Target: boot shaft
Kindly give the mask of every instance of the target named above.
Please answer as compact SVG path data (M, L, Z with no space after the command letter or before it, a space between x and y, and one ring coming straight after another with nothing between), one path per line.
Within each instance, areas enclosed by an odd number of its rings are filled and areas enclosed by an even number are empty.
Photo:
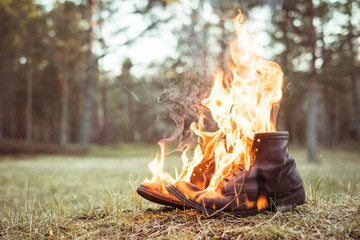
M252 147L251 157L253 162L252 163L249 170L240 174L232 181L225 181L223 187L224 194L234 194L234 185L241 186L242 190L240 191L250 192L254 192L270 194L275 194L281 182L282 173L281 173L286 163L286 159L288 158L288 145L289 133L285 131L280 132L258 133L255 134Z
M289 136L288 132L273 132L269 133L259 133L255 134L251 154L253 161L248 171L243 169L241 165L238 166L226 176L225 175L218 188L213 191L205 191L192 183L184 182L177 182L173 185L168 186L168 189L178 198L190 206L207 213L217 214L220 212L225 212L239 215L256 214L259 210L268 208L274 205L281 207L290 207L299 205L305 203L305 194L301 177L296 169L295 160L288 155L288 140Z

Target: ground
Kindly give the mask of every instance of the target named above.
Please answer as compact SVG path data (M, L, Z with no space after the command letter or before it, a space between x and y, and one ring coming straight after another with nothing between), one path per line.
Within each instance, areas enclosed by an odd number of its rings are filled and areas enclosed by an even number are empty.
M222 216L208 219L204 214L194 210L165 208L142 199L133 191L147 177L151 177L146 165L153 159L158 148L153 145L121 145L112 147L102 147L90 146L88 151L77 154L73 151L63 154L36 154L32 153L0 156L0 239L174 239L271 239L275 238L292 239L360 239L360 152L354 148L320 149L318 162L309 164L306 160L306 151L302 148L290 147L290 153L296 160L299 171L304 181L307 198L307 203L287 212L265 212L249 217ZM169 162L168 168L172 170L180 156L175 155L167 158Z

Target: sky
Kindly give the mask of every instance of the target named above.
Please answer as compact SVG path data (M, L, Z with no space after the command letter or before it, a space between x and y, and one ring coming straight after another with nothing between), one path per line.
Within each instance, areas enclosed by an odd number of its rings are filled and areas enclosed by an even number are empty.
M179 57L176 51L177 41L176 37L171 33L172 29L184 21L186 22L189 17L192 5L194 1L188 0L183 0L166 7L166 11L158 11L159 16L163 19L172 16L177 16L174 20L168 23L160 25L159 29L150 32L138 40L131 46L122 46L121 44L131 37L135 36L145 28L149 24L143 16L128 13L133 11L133 4L129 2L121 3L121 9L115 14L111 20L107 22L102 31L104 37L111 50L108 55L103 58L100 63L101 67L112 75L117 75L121 73L121 66L124 59L128 57L133 61L134 65L132 72L137 78L146 75L157 70L147 67L152 63L161 63L166 57L177 58ZM257 36L255 43L258 45L258 54L267 57L273 57L274 51L267 47L270 41L270 38L265 31L270 19L270 8L254 8L248 18L246 24ZM204 13L205 17L208 21L218 22L218 17L212 11L210 7L208 8L204 7ZM131 22L131 28L122 35L112 36L116 29L128 26Z
M126 41L135 37L147 27L151 22L148 17L140 14L133 14L135 4L140 8L146 4L148 0L139 0L135 1L117 1L113 3L117 9L111 18L107 18L101 29L95 27L96 33L104 38L108 48L107 54L99 62L100 68L107 73L110 79L121 74L121 67L126 58L130 58L133 62L132 74L138 78L154 74L158 71L155 66L161 64L167 56L175 59L179 58L176 48L178 39L172 33L173 29L188 21L192 8L196 8L198 0L181 0L167 6L166 9L154 8L156 15L162 19L175 16L170 22L160 24L158 28L147 33L130 46L122 44ZM257 7L250 10L246 20L245 25L250 31L256 35L255 42L257 53L267 59L272 60L277 54L281 52L281 46L275 46L275 48L270 48L270 37L267 32L271 16L271 12L270 7ZM338 14L328 23L324 25L324 29L328 34L324 37L328 43L332 43L331 33L337 34L342 31L341 24L347 21L344 17ZM219 21L219 17L212 12L212 8L204 5L203 14L207 21L215 23ZM36 2L44 5L47 10L51 9L56 0L36 0ZM100 55L104 54L99 45L95 45L94 51ZM308 64L295 64L301 70L306 70ZM119 29L127 26L127 30L119 34L113 34ZM305 54L299 61L303 63L309 61ZM360 13L353 21L360 21ZM316 65L321 66L321 61L319 60ZM73 0L79 2L82 0Z
M96 32L104 38L108 48L107 54L99 62L100 68L107 73L110 79L121 74L121 67L126 58L130 58L133 62L132 74L138 78L154 74L158 71L155 66L161 64L167 56L175 59L179 58L176 48L178 39L172 34L172 30L182 24L190 21L189 18L192 8L196 8L198 0L181 0L167 6L166 9L156 8L153 9L158 17L165 19L171 16L176 16L169 22L160 24L158 28L147 33L130 46L124 45L123 43L136 36L146 28L150 23L149 17L139 14L132 14L135 5L140 8L147 4L147 0L139 0L135 1L117 1L113 4L118 8L111 18L107 18L101 29L96 28ZM279 45L274 48L270 48L270 37L267 32L271 18L270 5L263 7L257 7L250 10L246 20L245 25L250 31L256 35L255 44L258 54L271 61L283 49ZM347 22L346 16L336 13L329 22L322 26L325 32L325 41L330 45L334 40L331 35L340 33L344 29L341 25ZM206 21L216 23L220 18L212 12L212 8L205 5L203 11ZM309 58L311 57L304 54L295 65L299 70L307 71ZM36 0L36 2L44 5L47 10L51 10L56 0ZM99 46L95 45L94 51L100 55L104 54ZM128 27L127 30L119 34L114 34L119 28ZM360 21L360 14L353 17L354 24ZM317 66L321 67L321 59L318 59ZM315 18L314 25L318 24ZM338 0L327 0L332 2ZM73 0L79 2L82 0Z
M159 8L156 13L161 19L165 19L171 16L176 16L173 20L165 24L161 24L159 28L147 33L130 46L123 45L124 42L138 35L151 22L140 14L131 14L134 10L134 1L119 1L114 3L118 9L111 18L107 19L101 29L96 29L97 33L104 37L105 41L108 46L108 54L99 61L100 67L111 77L121 74L121 70L122 64L126 58L130 58L134 65L131 71L134 76L139 77L156 73L157 69L148 65L161 64L165 58L170 57L175 59L179 57L176 50L177 44L177 38L172 34L172 30L190 19L191 8L196 7L196 0L182 0L167 6L165 10ZM274 56L274 50L267 47L270 41L270 38L265 31L270 19L270 8L256 8L250 11L246 24L257 36L255 42L258 47L258 54L270 58ZM212 11L211 7L204 6L204 16L207 21L215 23L220 19ZM36 0L36 2L45 6L46 10L50 11L56 0ZM114 34L119 28L128 27L127 31L120 34ZM101 48L95 44L95 53L102 54ZM141 8L142 4L148 1L136 1ZM74 0L75 2L80 0Z
M124 42L135 37L147 27L151 23L140 14L128 14L134 11L134 7L132 2L122 2L119 9L110 20L106 22L101 32L101 33L110 49L109 53L100 62L100 66L106 71L110 72L111 75L120 75L122 63L126 58L130 58L133 62L134 66L132 72L136 77L140 77L152 70L147 68L148 65L153 62L160 62L169 55L174 58L178 57L175 49L177 41L171 33L172 25L162 24L160 25L161 31L155 30L146 34L140 38L133 44L130 46L123 45ZM173 9L167 9L167 11L160 12L162 20L173 14ZM123 34L118 34L114 36L114 34L118 28L129 27Z

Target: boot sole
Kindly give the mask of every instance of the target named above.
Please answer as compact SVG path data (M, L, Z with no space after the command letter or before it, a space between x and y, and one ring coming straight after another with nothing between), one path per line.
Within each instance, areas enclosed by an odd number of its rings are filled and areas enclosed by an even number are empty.
M297 206L305 203L305 192L303 187L302 187L288 195L278 199L274 202L270 200L270 206L266 208L258 210L257 208L249 209L238 211L219 211L202 206L195 202L191 200L186 198L183 194L171 185L165 187L178 198L182 201L187 205L193 208L206 213L208 215L226 215L224 214L236 215L245 217L251 215L253 215L266 210L271 211L274 209L280 211L286 211L291 209Z

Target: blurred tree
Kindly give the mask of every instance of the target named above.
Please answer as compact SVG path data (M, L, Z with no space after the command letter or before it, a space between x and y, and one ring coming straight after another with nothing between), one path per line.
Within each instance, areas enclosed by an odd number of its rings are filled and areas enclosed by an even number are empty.
M55 35L56 39L49 46L49 52L48 57L52 65L56 68L57 72L56 76L59 87L60 107L59 140L59 144L63 145L67 143L69 130L69 102L71 89L75 90L75 86L79 84L79 78L81 78L76 71L84 61L85 57L82 48L85 41L86 30L81 24L85 14L83 6L70 2L61 3L57 2L54 8L48 15L48 20L51 22L50 29ZM78 114L73 114L72 118Z
M109 96L109 90L111 86L105 74L102 75L105 75L100 78L102 78L102 82L100 84L102 112L103 119L102 120L100 136L99 142L104 145L110 142L110 129L111 131L110 125L109 112L110 114L109 107L109 100L108 94Z
M300 72L295 66L305 51L306 53L306 46L303 44L299 44L306 35L302 34L305 30L306 20L303 16L304 14L301 10L301 1L294 2L286 1L282 4L280 9L273 8L272 15L272 21L274 28L269 28L269 32L273 39L272 48L278 48L277 44L281 44L283 49L275 60L280 64L284 73L284 87L283 91L284 95L281 104L282 113L283 117L280 119L288 130L291 132L290 137L291 142L296 145L303 142L303 138L302 134L304 129L303 125L305 120L302 113L302 106L304 103L304 96L307 85L304 79L308 78L308 74Z
M12 41L13 36L14 32L11 30L15 28L16 23L13 16L10 12L11 8L9 1L0 1L0 47L2 50L0 54L0 109L0 139L7 135L3 132L6 124L6 115L9 115L9 111L6 105L9 104L12 93L12 81L10 81L11 71L11 62L13 62L8 60L14 58L14 53L9 46Z
M2 14L1 15L5 20L0 28L3 32L0 42L2 42L4 56L1 61L9 63L0 64L3 66L9 66L7 70L4 69L6 75L3 76L2 83L4 87L1 98L0 109L0 119L2 127L1 135L3 135L4 122L6 121L5 114L5 105L9 104L12 98L14 97L15 83L11 81L12 76L14 73L14 67L19 65L18 64L19 59L24 64L26 64L25 72L26 86L25 113L24 120L25 118L25 137L27 142L31 142L33 133L33 82L34 70L41 61L42 38L43 28L38 26L44 26L44 19L42 16L42 10L40 6L34 4L32 0L24 0L16 2L1 1L0 6ZM18 130L14 130L16 135L19 134Z
M322 62L321 66L318 67L319 71L319 79L322 86L324 113L323 119L324 119L323 129L324 135L324 144L328 147L332 147L334 143L335 139L335 124L336 116L335 114L336 104L334 95L337 94L334 87L336 80L334 78L333 69L337 68L331 63L331 59L336 52L341 50L343 44L339 41L337 45L327 43L326 38L328 34L325 30L326 24L331 21L332 16L337 9L331 4L322 0L317 8L317 20L321 22L318 27L319 45L321 56L320 58ZM338 90L342 88L337 88Z
M357 63L356 57L358 53L359 47L359 42L354 41L360 37L360 31L359 26L355 27L353 23L354 16L353 9L355 9L355 3L359 9L360 3L359 1L356 2L348 0L345 4L345 12L348 16L348 22L347 26L348 32L348 43L350 62L350 66L352 67L349 71L350 78L351 82L351 92L353 103L354 109L356 132L356 139L360 144L360 108L358 84L358 77L359 68L356 68L356 61ZM354 49L358 49L357 51Z
M125 140L128 142L134 142L135 138L135 115L136 103L135 105L133 99L139 100L136 94L133 92L134 90L135 83L130 71L133 65L130 59L126 59L122 67L122 74L118 77L119 82L124 89L125 89L127 98L126 97L126 102L124 103L125 107L125 114L124 114L126 121L125 119L126 125Z
M79 142L82 143L89 143L91 135L91 121L93 101L95 93L94 92L95 76L94 72L96 64L95 65L95 60L93 52L94 36L94 24L93 17L95 4L95 0L87 0L88 5L88 9L87 18L89 26L88 30L87 51L86 76L84 88L84 94L82 114L80 131L80 135Z
M338 2L320 1L315 3L300 0L293 2L284 2L281 12L273 17L276 28L272 34L274 38L274 43L283 45L284 47L279 60L285 72L285 90L288 87L292 88L292 97L288 98L285 91L282 106L284 106L285 120L291 131L291 135L299 131L303 120L296 109L304 109L302 100L307 89L309 102L314 102L312 98L315 89L316 96L322 93L322 98L318 98L322 103L323 108L311 117L311 103L305 113L308 118L308 129L307 140L310 160L314 154L314 141L316 134L323 133L324 144L330 148L335 142L341 142L350 137L351 129L355 121L350 119L352 112L349 108L343 108L344 105L349 105L349 97L355 93L350 94L350 88L344 79L351 79L349 72L356 72L356 56L353 61L349 58L358 54L355 47L351 49L351 43L359 36L357 28L349 29L350 24L343 21L334 21L334 17L347 16L351 24L353 17L345 11L347 2ZM352 3L352 11L358 11L356 4ZM345 31L336 31L334 26L345 29ZM321 116L325 124L318 124ZM313 83L314 75L316 75L316 88ZM315 44L313 38L313 29L315 36ZM313 128L318 125L317 131ZM357 101L353 101L355 107ZM298 67L302 67L299 72ZM310 82L305 80L310 78ZM354 116L356 111L354 106ZM316 60L312 59L315 55ZM308 63L309 68L305 67ZM298 139L301 140L301 134Z
M316 66L316 62L317 58L316 53L317 46L316 45L316 32L314 24L315 12L313 0L308 0L308 4L307 8L308 18L309 23L308 23L309 45L310 50L311 54L310 73L309 99L307 135L307 139L308 161L315 161L317 157L317 109L318 99L317 86L318 76Z
M79 1L57 1L51 10L47 11L30 0L9 1L0 0L0 92L0 137L61 143L76 142L88 142L109 143L121 141L154 141L162 137L177 136L178 140L187 140L190 123L195 120L200 112L207 113L200 103L212 85L211 74L215 66L224 67L228 49L226 42L231 41L233 32L230 16L235 16L239 7L246 16L255 7L266 7L271 9L273 26L269 24L268 30L273 39L271 47L280 53L277 58L285 74L284 97L282 103L281 125L290 130L292 143L308 143L309 147L316 148L307 137L320 135L326 146L359 137L360 129L359 89L357 85L359 68L358 49L359 28L356 24L356 17L360 12L359 3L347 0L341 2L300 0L292 1L272 1L270 6L268 1L192 1L180 18L171 14L158 14L164 11L178 11L181 2L171 9L173 1L153 0L126 4L134 6L130 13L142 16L147 26L131 34L133 23L124 23L115 33L123 36L123 46L131 46L148 33L157 33L166 23L173 22L166 27L174 26L173 33L177 40L177 56L149 65L153 73L137 79L129 62L124 62L121 76L117 78L101 69L101 58L111 51L101 29L114 11L125 3L119 2L87 0ZM328 31L334 26L339 27L340 31ZM128 53L124 51L121 59L126 59ZM153 124L158 119L162 119L160 124ZM352 104L353 108L343 108ZM340 16L339 21L333 20Z
M353 82L352 73L357 71L356 64L356 56L359 52L351 46L359 36L359 29L353 26L352 22L354 18L352 12L357 8L355 3L351 11L349 11L352 1L330 3L322 0L317 8L318 21L322 23L319 26L318 35L320 40L321 58L321 65L318 66L319 78L322 84L324 107L324 142L327 147L331 147L334 143L343 141L347 138L351 138L352 132L356 132L357 127L357 97L353 98L357 93L356 83ZM339 15L347 17L347 22L340 21L336 24L344 30L336 33L329 33L326 29L335 24L331 23L334 17ZM352 97L354 109L353 114L355 116L351 119L352 112L350 108L343 108L342 106L351 104L348 98ZM357 134L353 134L355 139Z
M286 125L290 129L293 143L297 144L302 141L303 123L306 122L306 141L308 152L308 160L313 162L316 158L316 153L319 131L324 130L325 137L330 143L332 136L331 129L331 110L329 107L332 102L327 100L327 90L328 78L324 78L317 63L328 57L329 50L329 46L321 42L323 32L321 28L325 22L329 21L329 5L322 2L315 5L312 0L300 0L293 2L284 2L281 9L278 14L273 14L273 22L276 27L271 34L276 43L280 43L284 49L279 56L279 60L280 64L283 68L285 75L284 99L282 103L284 111ZM319 117L318 107L319 89L319 81L323 78L323 85L325 101L325 130L317 128ZM307 106L306 111L302 114L303 106L307 101ZM306 120L301 116L307 116ZM290 91L286 90L290 87Z

